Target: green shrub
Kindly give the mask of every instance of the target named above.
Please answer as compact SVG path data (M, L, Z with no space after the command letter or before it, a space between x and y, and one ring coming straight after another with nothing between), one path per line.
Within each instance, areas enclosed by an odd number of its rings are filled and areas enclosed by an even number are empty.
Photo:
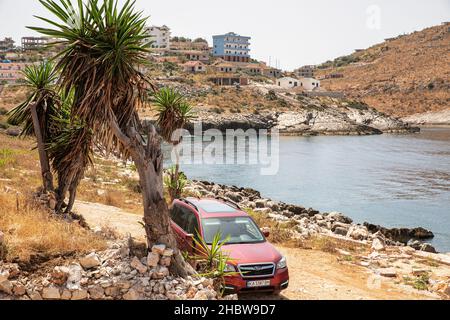
M231 263L233 260L226 254L222 251L222 247L228 243L230 238L228 237L223 239L222 235L220 232L215 235L211 244L206 243L205 239L198 233L194 239L194 249L197 254L189 258L197 263L197 270L201 276L213 279L215 288L219 292L223 294L225 287L225 277L239 274L236 270L230 272L231 268L235 269L235 267L231 267Z
M170 196L172 201L176 199L180 198L187 183L187 178L185 174L181 172L177 171L176 167L174 166L167 170L167 171L164 177L164 184L166 187Z

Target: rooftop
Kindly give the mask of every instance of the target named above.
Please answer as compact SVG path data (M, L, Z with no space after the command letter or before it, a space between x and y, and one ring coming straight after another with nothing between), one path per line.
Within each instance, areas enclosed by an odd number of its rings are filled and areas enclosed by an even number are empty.
M214 37L212 38L219 37L224 37L228 36L233 37L239 37L243 38L250 39L252 38L247 36L242 36L237 34L233 32L230 32L225 34L219 35L212 36Z
M200 214L204 217L208 217L212 215L217 215L219 216L232 214L241 215L245 215L245 213L241 211L238 207L234 207L234 204L231 203L229 204L217 199L206 199L188 198L187 201L196 206Z

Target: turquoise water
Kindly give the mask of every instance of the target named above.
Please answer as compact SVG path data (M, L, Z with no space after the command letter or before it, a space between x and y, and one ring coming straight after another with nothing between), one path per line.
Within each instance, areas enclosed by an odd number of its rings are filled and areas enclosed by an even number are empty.
M369 222L389 227L414 227L421 226L433 231L436 236L432 243L439 251L450 252L450 128L425 128L420 134L404 135L388 135L361 137L280 137L280 170L276 176L260 176L260 167L247 165L183 165L182 168L191 179L212 181L223 184L254 188L261 192L263 196L276 200L313 208L323 211L339 211L351 217L356 223Z

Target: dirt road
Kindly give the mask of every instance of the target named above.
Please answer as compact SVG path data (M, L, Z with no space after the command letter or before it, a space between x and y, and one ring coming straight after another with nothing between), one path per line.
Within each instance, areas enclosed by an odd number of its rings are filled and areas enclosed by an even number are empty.
M365 268L337 261L337 256L322 251L286 248L280 247L279 249L287 258L290 271L290 287L278 297L267 295L248 295L240 298L245 299L282 299L305 300L368 300L421 299L428 299L436 297L415 291L403 286L396 285L392 280L376 277ZM135 238L144 240L145 235L143 227L139 223L143 220L140 216L122 211L121 209L94 203L77 202L75 210L83 216L91 227L104 226L115 229L118 233L125 234L129 233Z

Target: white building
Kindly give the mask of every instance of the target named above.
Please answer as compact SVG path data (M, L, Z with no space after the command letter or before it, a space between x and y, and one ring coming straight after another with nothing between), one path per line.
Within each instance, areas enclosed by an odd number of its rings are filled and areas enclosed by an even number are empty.
M313 78L301 78L297 79L290 77L282 77L284 78L277 79L276 82L277 86L278 86L285 89L300 88L304 89L306 91L311 91L316 90L321 87L320 86L320 81Z
M311 91L319 89L321 85L321 82L318 80L314 78L299 78L300 86L304 88L307 91Z
M299 80L291 77L284 77L276 80L276 82L277 86L287 89L298 87L300 86L300 84Z
M152 48L161 49L170 49L170 43L171 33L170 28L169 28L165 25L161 27L155 26L148 27L147 30L148 33L151 37L152 42L153 40L152 47Z

